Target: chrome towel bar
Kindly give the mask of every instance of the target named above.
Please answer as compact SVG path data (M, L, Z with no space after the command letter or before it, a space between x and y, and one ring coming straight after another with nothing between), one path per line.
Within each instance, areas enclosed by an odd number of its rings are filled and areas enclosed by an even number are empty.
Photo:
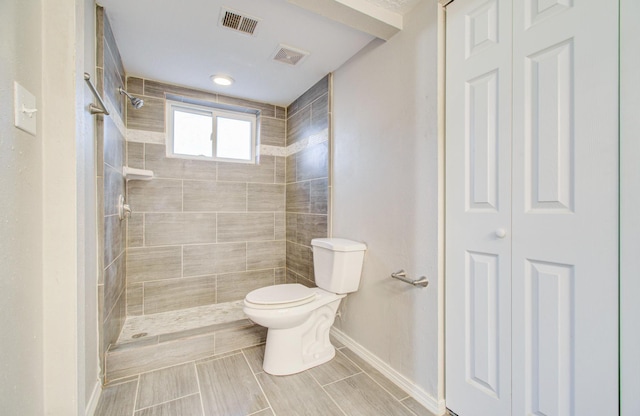
M406 272L402 269L396 272L392 273L391 272L391 277L395 279L399 280L412 285L414 286L427 287L429 283L427 277L423 276L420 279L416 280L412 280L406 277Z
M91 114L99 114L110 115L103 100L97 91L90 78L90 74L84 72L84 79L90 88L92 92L97 99L101 107L102 108L98 107L92 103L88 106Z

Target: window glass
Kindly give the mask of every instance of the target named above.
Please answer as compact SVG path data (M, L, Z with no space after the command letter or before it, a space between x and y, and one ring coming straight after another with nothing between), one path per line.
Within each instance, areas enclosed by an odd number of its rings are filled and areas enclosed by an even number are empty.
M251 140L247 139L251 137L251 123L245 120L241 120L218 116L217 121L216 149L217 157L222 158L251 160Z
M233 111L219 108L167 100L167 156L172 157L195 159L230 161L245 163L255 163L256 157L256 131L257 115L246 111Z
M213 157L212 134L212 116L210 115L187 112L176 109L173 113L173 132L174 136L173 143L173 152L177 154L199 156Z

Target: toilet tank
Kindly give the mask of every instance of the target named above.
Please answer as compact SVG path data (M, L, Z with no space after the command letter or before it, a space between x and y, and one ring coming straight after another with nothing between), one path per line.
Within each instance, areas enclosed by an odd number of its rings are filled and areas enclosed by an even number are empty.
M312 239L311 243L313 250L313 257L315 280L317 286L327 291L340 294L353 292L357 290L360 282L363 262L366 245L360 242L339 238L320 238L316 239Z

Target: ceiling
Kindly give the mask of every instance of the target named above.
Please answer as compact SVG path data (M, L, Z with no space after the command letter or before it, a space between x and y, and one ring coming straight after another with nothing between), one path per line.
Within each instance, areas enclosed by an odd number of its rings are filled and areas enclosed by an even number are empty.
M184 0L100 0L109 18L125 68L127 75L156 80L258 101L287 106L328 73L334 71L376 37L387 39L402 28L402 16L421 0ZM253 36L226 28L219 24L222 7L259 21ZM280 44L308 52L308 56L294 66L272 60ZM226 87L214 86L210 79L213 74L226 74L235 80L233 85Z

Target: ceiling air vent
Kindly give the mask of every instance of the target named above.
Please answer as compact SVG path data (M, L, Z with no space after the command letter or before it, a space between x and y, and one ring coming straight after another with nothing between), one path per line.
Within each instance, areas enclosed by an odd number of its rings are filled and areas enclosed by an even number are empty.
M219 24L223 27L248 35L255 35L256 30L260 19L244 15L239 12L223 8L221 11Z
M296 65L303 61L309 54L309 52L294 48L286 45L280 44L274 53L272 59L276 61L291 65Z

